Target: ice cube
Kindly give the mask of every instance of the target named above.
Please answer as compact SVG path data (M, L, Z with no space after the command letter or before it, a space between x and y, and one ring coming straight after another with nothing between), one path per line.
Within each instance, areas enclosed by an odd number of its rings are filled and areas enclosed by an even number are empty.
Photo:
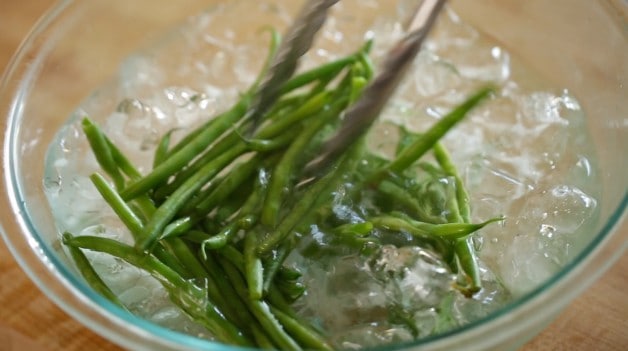
M423 306L431 307L439 302L443 293L450 290L454 277L440 258L428 251L417 246L397 247L390 245L384 245L376 256L371 260L371 270L375 278L383 284L384 292L388 299L388 303L394 302L405 309L415 310Z

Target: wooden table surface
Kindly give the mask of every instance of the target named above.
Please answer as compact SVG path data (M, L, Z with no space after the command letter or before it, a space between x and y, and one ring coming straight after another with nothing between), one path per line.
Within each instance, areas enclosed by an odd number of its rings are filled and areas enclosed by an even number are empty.
M0 351L43 350L55 351L60 350L120 350L120 348L87 329L71 318L45 297L27 277L12 258L4 243L0 243ZM566 309L552 325L536 338L523 347L523 351L567 350L571 351L608 350L628 350L628 258L626 254L598 281ZM35 21L53 2L52 0L0 0L0 71L4 69L12 54ZM628 233L628 224L624 223L621 230L623 234Z

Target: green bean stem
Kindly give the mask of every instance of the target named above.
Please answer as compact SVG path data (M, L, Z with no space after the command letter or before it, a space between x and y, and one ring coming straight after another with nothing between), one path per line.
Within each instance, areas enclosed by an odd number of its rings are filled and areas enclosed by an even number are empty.
M149 273L164 285L169 292L172 299L178 302L181 307L200 323L206 327L219 339L236 345L247 346L252 344L243 336L232 323L226 320L218 311L212 302L208 300L203 290L183 278L174 271L151 255L140 254L132 247L111 239L91 236L80 236L67 239L65 243L75 247L106 253L119 258Z

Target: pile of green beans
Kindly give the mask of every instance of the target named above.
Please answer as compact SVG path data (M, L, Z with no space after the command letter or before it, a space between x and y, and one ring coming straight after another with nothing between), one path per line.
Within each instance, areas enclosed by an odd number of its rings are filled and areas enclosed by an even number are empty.
M281 88L282 96L265 115L260 126L250 138L240 131L248 131L251 123L245 116L260 79L227 111L214 117L184 137L175 145L170 145L172 132L165 134L156 149L152 170L143 176L95 123L86 118L81 125L105 176L95 173L89 178L135 239L132 246L106 238L63 233L63 240L81 274L94 289L113 302L125 308L91 266L83 250L103 252L119 258L151 274L164 286L173 301L194 320L208 329L217 341L236 345L285 350L316 349L331 350L324 331L315 328L296 314L292 305L308 289L301 283L299 271L284 264L314 222L333 237L332 244L345 246L367 255L384 242L381 233L405 233L435 248L460 276L459 291L469 296L481 289L476 255L469 235L496 219L477 224L470 223L469 199L459 176L446 150L438 140L480 102L491 94L491 88L482 89L421 135L404 132L394 159L385 160L367 152L363 136L354 142L329 170L306 182L300 172L338 125L343 112L356 100L374 73L368 55L372 43L368 42L355 53L294 76ZM347 187L347 202L358 206L365 197L372 199L361 221L344 221L333 214L332 202L339 187ZM418 162L422 155L433 151L437 164ZM280 38L273 32L268 58L274 54Z

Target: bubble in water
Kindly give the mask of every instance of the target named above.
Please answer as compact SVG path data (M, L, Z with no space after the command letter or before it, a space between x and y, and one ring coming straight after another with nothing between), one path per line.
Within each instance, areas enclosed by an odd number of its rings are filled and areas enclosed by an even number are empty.
M57 175L58 176L46 176L44 179L44 189L47 195L52 197L56 197L58 196L61 189L61 177Z

